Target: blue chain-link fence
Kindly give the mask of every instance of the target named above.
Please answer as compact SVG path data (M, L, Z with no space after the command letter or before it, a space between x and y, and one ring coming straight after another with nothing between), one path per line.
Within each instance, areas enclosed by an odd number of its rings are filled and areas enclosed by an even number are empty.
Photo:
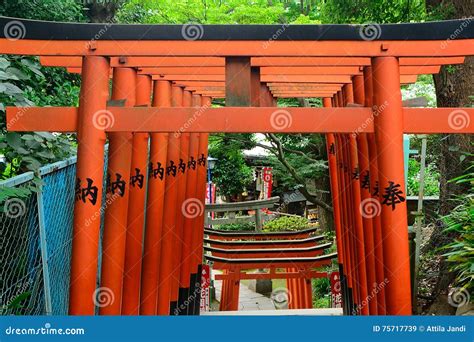
M66 315L68 310L68 300L74 199L76 156L67 160L42 167L37 174L31 172L0 182L0 198L5 199L0 214L0 315L43 315L47 314ZM39 183L39 191L22 191L22 189L37 188Z

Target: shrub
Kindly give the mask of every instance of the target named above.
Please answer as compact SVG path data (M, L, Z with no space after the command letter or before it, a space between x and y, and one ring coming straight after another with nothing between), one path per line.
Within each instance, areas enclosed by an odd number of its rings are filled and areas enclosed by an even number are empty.
M312 280L313 296L313 307L318 308L326 308L330 307L330 297L331 291L330 282L328 278L316 278Z
M214 229L222 230L227 231L251 231L255 230L255 223L251 222L246 222L244 223L238 223L228 224L214 225Z
M446 225L445 233L450 234L454 234L457 238L452 242L442 248L449 251L443 256L447 256L447 260L451 265L450 270L456 273L456 285L461 287L472 293L474 289L474 162L471 162L468 172L462 176L452 180L453 182L470 184L469 191L456 199L460 204L444 217L444 221Z
M283 216L276 219L268 221L264 223L264 231L291 231L302 230L308 228L308 223L309 223L307 219L303 217L291 216Z

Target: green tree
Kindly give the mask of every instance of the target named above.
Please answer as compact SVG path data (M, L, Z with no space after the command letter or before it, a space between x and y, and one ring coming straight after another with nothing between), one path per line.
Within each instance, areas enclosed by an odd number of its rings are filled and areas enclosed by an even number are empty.
M26 171L35 170L42 165L64 159L75 152L75 137L65 134L53 134L44 132L26 133L7 132L7 125L5 111L5 106L77 106L80 83L80 76L69 74L64 68L42 68L35 57L0 55L0 178L7 178ZM33 19L64 21L81 21L85 20L82 7L78 2L71 0L56 1L52 0L36 1L21 1L5 1L0 4L0 15Z
M320 6L316 10L316 17L320 19L322 23L352 23L356 24L367 23L396 23L403 22L420 21L425 18L425 0L400 0L396 1L382 0L333 0L331 1L320 1Z
M56 21L60 21L79 22L84 21L84 9L80 2L75 0L17 0L15 1L5 0L0 1L0 15L5 16L21 18Z
M224 1L210 0L206 1L198 0L178 0L174 1L166 0L131 0L122 7L117 15L117 20L122 22L133 23L157 23L180 24L191 22L206 24L268 24L283 23L285 11L283 5L277 2L273 4L265 0L230 0Z
M210 136L209 147L209 155L217 159L216 166L212 173L212 180L217 186L221 195L226 196L228 200L238 200L241 193L244 192L253 179L252 169L246 165L242 151L252 147L251 135L238 135L244 137L244 139L235 139L236 135L232 134L218 134Z

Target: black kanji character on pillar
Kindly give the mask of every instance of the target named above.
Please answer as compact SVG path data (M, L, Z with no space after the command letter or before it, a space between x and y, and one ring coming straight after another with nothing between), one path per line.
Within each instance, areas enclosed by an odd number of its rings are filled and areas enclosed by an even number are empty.
M170 164L167 168L166 172L168 176L171 175L174 177L175 177L177 172L177 168L174 162L175 161L170 161Z
M116 180L112 182L110 182L110 184L108 188L111 193L114 194L116 193L116 190L120 196L123 197L125 192L125 188L126 182L122 179L122 175L118 174L120 173L115 173ZM110 175L108 175L108 180L110 181L111 179Z
M130 183L134 188L136 183L141 190L143 187L144 180L144 176L145 175L141 174L141 170L139 168L135 168L135 175L132 175L130 179Z
M393 207L392 208L392 210L394 210L397 204L401 203L405 201L405 197L403 196L403 192L400 188L400 184L396 184L392 181L389 181L389 185L384 189L383 199L382 204Z
M161 180L163 180L164 174L164 168L161 163L162 162L157 162L157 168L153 168L153 164L151 161L149 164L149 177L153 177L155 180L158 176L160 179Z
M335 149L335 144L333 143L331 143L329 149L329 154L335 155L336 154Z
M359 168L357 167L355 168L354 169L352 173L352 179L358 180L359 178Z
M363 175L361 181L361 188L365 189L369 189L370 192L370 174L368 170L366 170Z
M204 155L205 154L201 154L201 156L198 160L198 165L203 166L207 165L206 164L206 159Z
M191 169L195 170L196 168L196 161L193 156L191 156L189 161L188 162L188 169Z
M372 194L372 196L379 196L379 184L377 180L375 183L374 190Z
M178 164L178 168L179 172L184 173L185 173L186 168L186 164L183 160L183 159L180 158L180 163Z
M98 195L98 188L95 186L93 186L93 180L89 178L86 178L87 184L86 188L81 187L81 179L78 178L76 181L75 194L75 200L77 201L82 200L85 204L87 199L89 199L90 203L94 205L96 204Z

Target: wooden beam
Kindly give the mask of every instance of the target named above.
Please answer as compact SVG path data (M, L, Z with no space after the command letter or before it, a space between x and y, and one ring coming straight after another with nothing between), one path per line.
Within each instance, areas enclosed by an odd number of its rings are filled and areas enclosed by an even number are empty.
M303 278L308 279L323 278L327 278L327 272L322 272L304 270L300 272L284 272L254 273L246 273L242 272L236 273L218 274L214 275L216 280L239 279L243 280L246 279L286 279Z
M199 109L189 107L175 108L145 108L139 107L133 108L107 107L108 112L112 114L114 123L107 131L158 132L175 132L186 126L186 132L243 132L317 133L373 133L373 116L372 109L367 107L353 108L349 107L319 108L230 107ZM404 133L422 134L455 133L474 133L474 108L404 108ZM77 107L7 107L7 127L9 131L32 131L75 132L77 128ZM275 124L282 121L287 123L283 126Z
M113 56L211 56L215 57L224 56L314 56L341 57L345 56L362 57L390 56L401 57L420 57L461 56L474 55L474 45L470 39L452 40L447 45L445 40L415 41L391 41L387 42L373 41L295 41L273 41L266 49L262 49L262 41L225 41L221 40L209 41L181 41L169 40L165 42L149 40L145 41L123 40L103 40L97 41L91 46L90 41L80 40L53 41L49 40L34 40L28 39L14 40L0 39L1 50L2 54L48 56L81 56L90 55ZM445 46L444 50L439 46Z
M306 57L302 56L298 57L291 57L252 57L251 62L253 66L259 66L263 67L276 66L280 67L289 66L369 66L371 62L369 57L349 57L345 56L329 57Z
M225 61L223 57L187 57L165 56L154 57L142 56L129 56L125 57L111 57L110 62L110 67L139 67L141 68L150 67L225 67ZM370 66L370 58L366 57L355 57L340 56L336 57L251 57L251 66ZM454 57L404 57L400 58L400 66L419 66L438 65L460 64L464 63L465 58L456 56ZM81 67L82 57L74 56L40 56L40 63L44 66L67 67Z
M261 81L269 83L275 82L286 83L299 83L297 82L306 83L351 83L351 77L347 75L261 75Z
M361 74L360 67L358 66L279 66L275 67L261 67L261 74L264 75L354 75Z
M155 80L159 80L180 81L225 81L225 74L217 75L196 74L180 75L175 75L171 74L169 75L152 75L152 79Z

